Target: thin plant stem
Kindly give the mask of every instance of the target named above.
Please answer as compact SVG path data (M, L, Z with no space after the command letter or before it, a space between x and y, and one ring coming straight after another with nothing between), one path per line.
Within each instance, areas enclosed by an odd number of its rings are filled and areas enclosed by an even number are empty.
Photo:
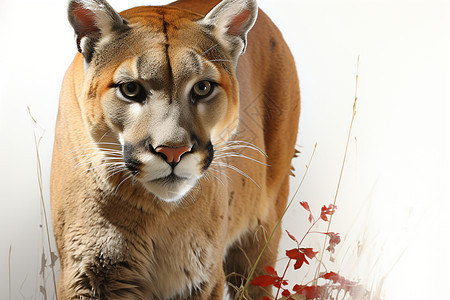
M318 219L313 222L306 233L302 238L302 239L298 244L299 248L300 246L308 234L311 233L312 228L314 228L314 227L320 219L319 217Z
M317 147L317 143L316 142L313 152L307 165L306 164L306 169L300 182L295 192L284 211L282 215L279 219L271 233L268 240L267 241L259 255L251 270L250 271L248 278L244 286L244 291L248 290L251 280L256 270L256 268L262 256L273 236L277 228L279 227L284 216L288 210L299 191L305 179L309 169L311 163L316 151ZM242 300L245 293L241 293L239 300Z
M8 263L9 279L9 300L12 300L12 290L11 285L12 287L11 269L11 259L12 245L10 245L9 250L9 258Z
M50 253L50 257L53 283L55 294L57 300L57 294L56 279L52 255L51 256L52 251L50 239L49 227L48 222L45 204L43 194L43 190L42 169L40 159L39 149L39 145L42 138L42 136L38 139L35 132L33 132L34 140L36 155L36 159L37 173L38 183L40 194L40 199L43 211L44 218L47 238L48 248ZM27 107L30 116L34 124L40 127L36 120L32 117L31 111L29 107Z
M357 63L356 81L355 86L355 95L353 107L353 111L349 129L343 160L341 167L339 178L333 203L333 206L336 207L337 198L339 193L340 187L341 182L347 156L349 144L350 139L354 121L356 115L357 93L358 89L359 67L359 61L360 57L358 54ZM317 285L317 282L320 271L321 266L326 245L326 243L332 222L333 214L331 214L328 223L327 230L325 236L323 245L323 249L322 249L318 266L316 270L315 277L315 285Z
M286 266L282 276L281 278L281 282L283 281L284 279L290 264L292 260L291 258L290 258ZM278 287L275 299L278 299L279 292L281 288L282 284L282 282L281 284L280 282L280 287Z

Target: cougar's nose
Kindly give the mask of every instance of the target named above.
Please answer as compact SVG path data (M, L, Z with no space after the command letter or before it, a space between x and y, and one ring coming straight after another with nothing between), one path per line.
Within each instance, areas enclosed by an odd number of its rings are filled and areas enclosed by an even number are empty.
M188 152L192 149L191 148L190 146L170 147L166 146L159 146L155 148L155 151L164 155L165 156L165 160L170 164L177 163L180 161L181 157L184 153Z

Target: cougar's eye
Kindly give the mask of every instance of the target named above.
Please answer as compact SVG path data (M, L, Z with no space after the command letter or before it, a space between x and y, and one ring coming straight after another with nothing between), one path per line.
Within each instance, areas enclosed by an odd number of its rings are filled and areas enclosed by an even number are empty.
M204 99L210 96L214 90L215 84L215 83L205 80L197 82L193 87L192 90L192 98L195 100L199 100Z
M128 83L123 83L119 85L119 88L122 95L129 100L137 102L143 102L146 98L147 97L146 93L144 89L139 83L135 82L126 82Z

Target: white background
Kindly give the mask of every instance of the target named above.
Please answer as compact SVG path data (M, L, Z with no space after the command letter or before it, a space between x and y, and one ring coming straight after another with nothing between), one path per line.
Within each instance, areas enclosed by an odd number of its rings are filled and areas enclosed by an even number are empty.
M308 201L317 217L322 205L333 203L351 117L354 98L357 55L360 59L357 113L351 137L347 159L337 200L338 209L330 229L341 234L343 241L338 247L332 264L327 253L323 258L328 268L364 284L372 293L372 298L399 299L450 299L448 288L450 277L449 239L450 235L450 120L450 2L433 0L379 0L315 0L259 0L260 5L281 29L296 59L301 82L302 112L298 143L303 154L294 161L297 176L292 180L292 190L297 187L316 143L317 149L305 180L284 222L284 227L301 239L308 225L307 216L298 201ZM66 1L23 1L1 0L0 5L0 146L0 210L1 214L0 273L0 298L23 299L45 299L38 287L45 284L49 300L53 294L50 268L45 268L45 282L40 275L43 246L48 257L40 204L33 131L43 136L40 147L45 203L49 210L49 178L54 126L62 77L76 50L72 29L66 19ZM309 274L299 271L286 273L292 284L309 281L316 268L311 268ZM110 2L119 11L132 6L164 3L152 1L115 1ZM282 258L285 250L296 245L284 237L277 271L282 272L287 261ZM323 237L316 234L305 240L305 247L321 248ZM27 105L42 128L34 126L27 111Z

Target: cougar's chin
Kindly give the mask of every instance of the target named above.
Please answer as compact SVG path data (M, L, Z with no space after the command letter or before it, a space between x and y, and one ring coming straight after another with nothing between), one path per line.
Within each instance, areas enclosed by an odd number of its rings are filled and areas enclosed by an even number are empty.
M160 199L166 202L176 202L183 198L195 185L197 178L193 177L187 178L178 176L172 173L172 174L166 177L160 178L152 181L142 182L143 186L150 192L157 196Z

